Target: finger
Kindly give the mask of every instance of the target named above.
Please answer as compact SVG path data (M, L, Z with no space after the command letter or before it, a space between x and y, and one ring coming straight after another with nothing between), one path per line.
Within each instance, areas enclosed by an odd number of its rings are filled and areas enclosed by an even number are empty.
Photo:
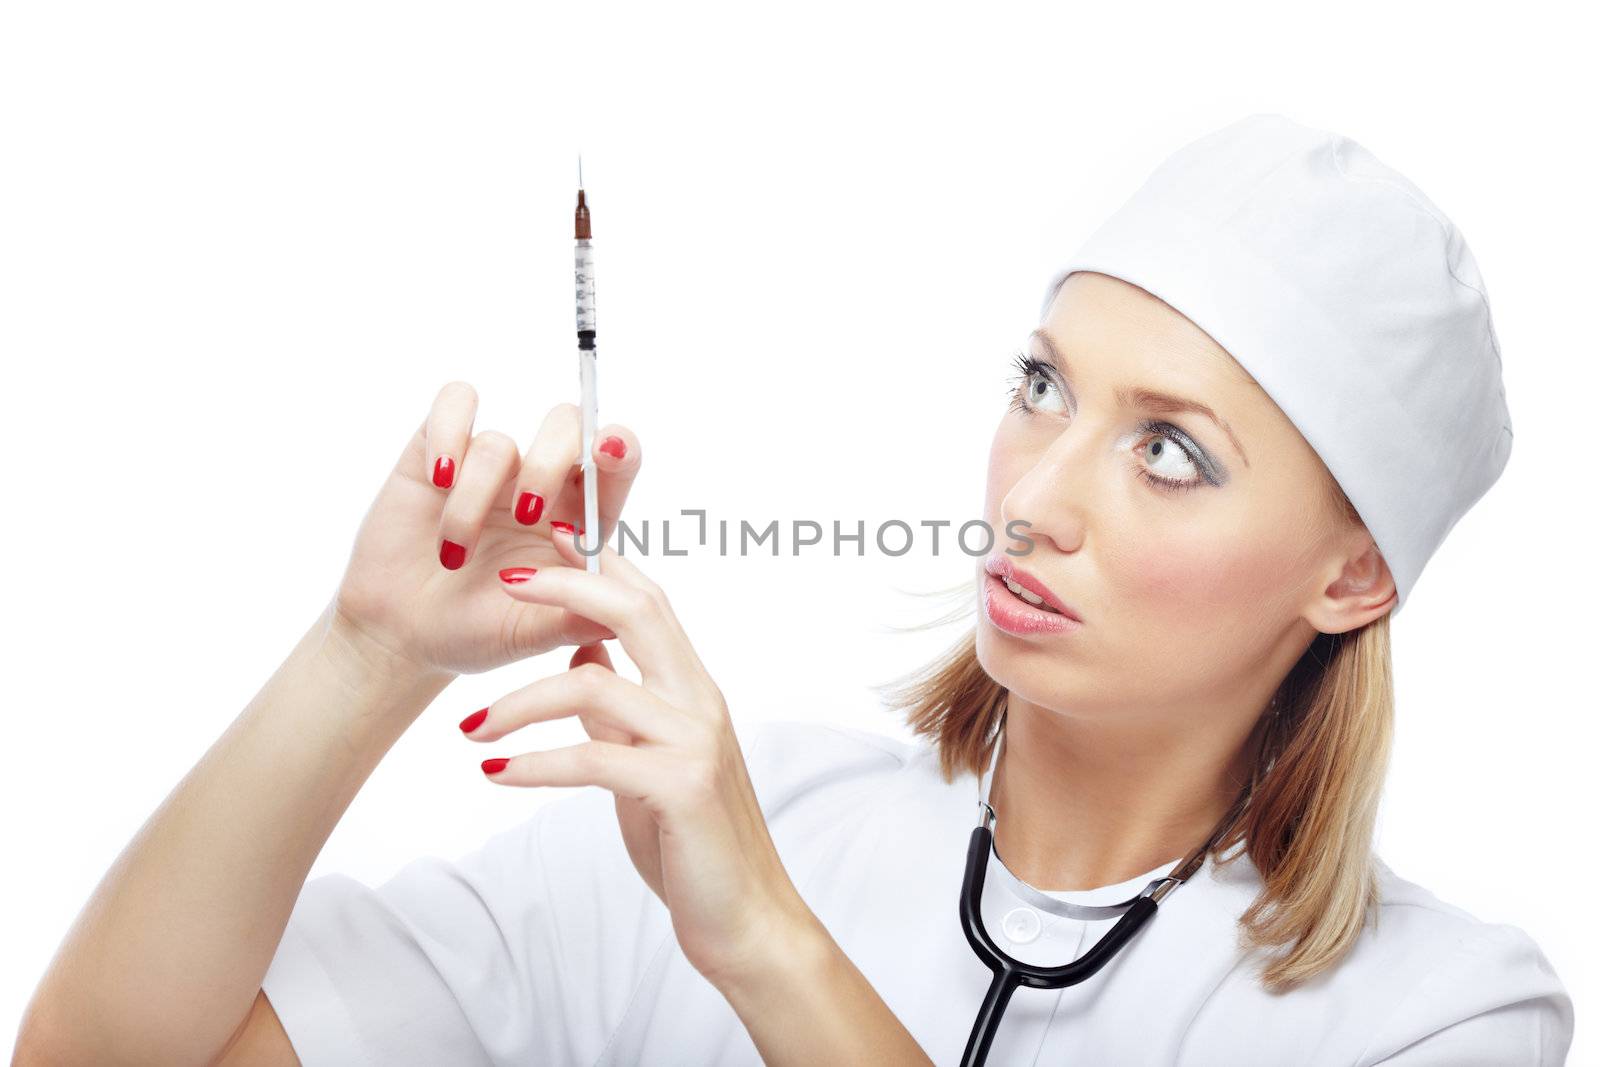
M618 637L612 629L569 610L563 609L559 620L554 629L554 645L559 646L573 646L586 647L605 640L614 640Z
M661 587L631 561L624 558L602 541L599 554L599 573L617 579L625 585L642 592L658 603L663 610L667 621L698 665L698 657L694 654L691 643L676 616L669 599ZM551 541L561 558L576 569L587 571L587 556L580 550L575 532L564 524L557 523L552 528Z
M428 451L427 437L429 417L425 415L396 462L396 468L417 475L422 481L431 482L431 472L426 458Z
M537 681L502 697L488 706L488 714L466 735L476 741L494 741L528 725L571 716L581 711L607 727L625 732L629 737L659 745L685 745L694 738L695 726L686 715L654 694L598 664L591 662Z
M637 438L623 426L612 424L596 434L590 450L596 465L596 510L602 540L615 527L642 459L642 454ZM556 514L581 528L585 521L585 497L581 450L581 428L580 424L572 462L553 505Z
M487 430L476 435L469 445L454 486L447 499L440 520L440 563L448 569L455 570L464 565L476 544L485 521L502 487L511 476L518 458L518 448L514 440L502 432Z
M621 744L592 740L574 746L526 753L511 757L483 761L483 770L495 784L551 787L597 785L617 795L649 800L666 796L673 787L674 770L662 754Z
M607 539L619 520L627 497L640 468L642 457L639 442L633 433L620 424L610 424L596 435L593 453L597 467L597 514L601 532L601 540Z
M608 566L621 568L610 547L602 546L600 573L586 572L569 533L553 532L552 540L566 559L580 561L572 567L541 568L527 580L513 584L501 583L501 588L515 599L559 606L612 629L647 683L671 686L675 693L686 695L694 691L690 687L705 678L705 672L662 592L652 585L631 585L606 570Z
M577 458L581 415L576 405L569 403L554 405L547 413L523 459L513 495L513 513L517 522L528 527L555 516L553 505L560 499L564 481Z
M529 605L530 610L525 619L519 618L512 629L515 634L514 647L530 649L572 645L583 647L605 640L613 640L618 637L611 629L568 610L561 609L555 625L549 624L547 614L543 619L544 606L540 605L535 613ZM527 580L538 568L524 566L509 566L498 571L502 583L515 584Z
M474 387L463 381L452 381L441 387L435 398L425 424L425 469L433 485L443 490L454 486L460 465L466 453L478 405L478 397Z
M622 557L602 541L599 556L599 572L616 578L625 584L642 590L663 600L671 611L670 602L657 584L631 561ZM577 540L573 535L573 531L557 526L552 530L551 541L561 557L578 569L587 570L587 556L579 549Z
M569 660L568 668L572 669L587 664L596 664L608 670L615 670L610 654L602 642L598 641L591 644L580 645L573 653ZM627 743L633 739L626 731L607 725L585 711L580 711L578 717L590 739Z
M580 645L573 653L569 660L569 670L585 663L596 663L610 670L615 670L615 666L609 651L600 640L593 643Z

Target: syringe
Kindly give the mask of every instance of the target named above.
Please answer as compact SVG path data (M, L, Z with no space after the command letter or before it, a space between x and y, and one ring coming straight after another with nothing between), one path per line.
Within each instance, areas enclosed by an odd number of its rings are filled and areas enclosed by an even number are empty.
M583 187L580 154L579 159L579 185L575 218L575 262L577 334L581 393L581 448L584 495L584 520L581 546L586 555L586 571L593 573L599 572L598 555L601 535L597 511L597 472L592 453L597 420L595 283L591 242L591 221Z

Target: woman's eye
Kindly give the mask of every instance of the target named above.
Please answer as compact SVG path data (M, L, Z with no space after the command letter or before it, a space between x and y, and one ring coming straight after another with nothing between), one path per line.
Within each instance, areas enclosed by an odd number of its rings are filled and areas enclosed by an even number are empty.
M1057 387L1044 372L1035 370L1028 373L1021 382L1021 390L1024 401L1029 409L1053 413L1065 413L1066 405Z
M1140 460L1137 475L1159 489L1175 491L1222 484L1225 479L1214 462L1182 429L1166 422L1144 421L1136 431L1143 443L1134 449ZM1012 387L1011 409L1023 415L1036 413L1067 414L1070 408L1051 366L1020 353L1014 358L1015 376Z
M1158 482L1171 486L1181 484L1186 486L1195 485L1204 479L1204 474L1185 450L1169 437L1158 435L1149 439L1139 450L1146 461L1150 472Z

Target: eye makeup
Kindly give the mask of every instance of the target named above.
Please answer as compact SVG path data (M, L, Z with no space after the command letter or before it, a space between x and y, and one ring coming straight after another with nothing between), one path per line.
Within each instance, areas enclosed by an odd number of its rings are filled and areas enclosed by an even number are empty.
M1012 364L1014 372L1007 390L1012 402L1010 410L1024 414L1031 413L1034 409L1033 397L1036 379L1044 379L1044 384L1054 384L1065 402L1068 392L1059 380L1054 368L1048 364L1019 351L1014 355Z
M1141 467L1140 476L1162 488L1181 489L1194 488L1205 482L1217 487L1227 482L1227 476L1203 448L1193 441L1180 427L1164 421L1146 420L1138 427L1139 434L1151 436L1155 440L1169 441L1179 449L1200 472L1200 479L1186 481L1171 479L1153 473ZM1149 446L1147 441L1138 451Z
M1137 435L1147 439L1135 451L1140 452L1154 441L1167 441L1181 452L1200 473L1200 478L1187 480L1174 479L1155 474L1142 464L1137 469L1138 476L1155 487L1167 491L1181 491L1205 485L1220 486L1228 481L1227 470L1182 428L1170 422L1148 419L1138 424ZM1070 394L1058 371L1051 363L1019 351L1013 357L1013 378L1009 390L1010 410L1027 416L1039 412L1038 402L1048 388L1055 388L1065 408L1077 407L1068 398Z

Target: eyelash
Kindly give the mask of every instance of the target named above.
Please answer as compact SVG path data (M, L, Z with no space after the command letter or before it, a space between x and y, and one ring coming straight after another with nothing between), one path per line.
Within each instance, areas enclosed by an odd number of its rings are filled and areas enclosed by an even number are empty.
M1050 365L1018 351L1013 358L1014 374L1009 394L1011 401L1010 410L1025 415L1034 414L1030 406L1022 399L1024 387L1035 374L1049 377L1053 369ZM1155 475L1141 465L1136 474L1146 482L1163 491L1178 492L1197 488L1209 481L1203 475L1196 481L1184 482ZM1204 464L1184 442L1163 427L1162 423L1147 420L1138 428L1144 433L1157 435L1170 442L1181 451L1198 467L1204 470Z

